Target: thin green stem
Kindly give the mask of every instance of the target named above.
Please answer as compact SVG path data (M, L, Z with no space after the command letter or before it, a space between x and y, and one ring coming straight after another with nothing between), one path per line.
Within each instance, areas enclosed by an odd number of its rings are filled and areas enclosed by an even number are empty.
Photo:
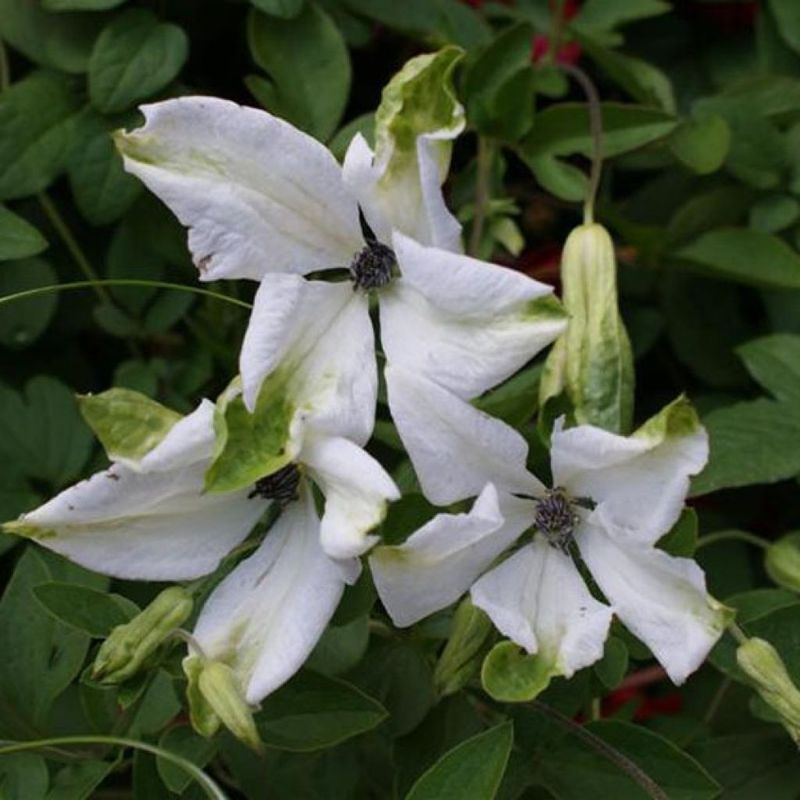
M697 543L696 550L709 545L722 541L732 540L741 541L763 549L769 548L771 543L767 540L754 534L748 532L737 530L725 530L706 535L700 538Z
M634 781L654 800L669 800L668 796L641 768L625 755L585 728L550 706L536 700L531 703L534 709L548 717L577 737L624 772Z
M491 175L494 149L492 143L483 136L479 136L476 163L476 180L473 218L468 250L469 254L474 257L479 257L482 238L489 207L491 188Z
M87 735L50 738L27 742L12 742L0 747L0 756L5 755L56 746L66 746L92 744L104 744L137 749L165 759L182 769L196 781L203 790L205 795L212 800L229 800L214 780L193 763L169 751L147 743L121 737L111 736L93 736Z
M737 642L738 645L744 645L748 640L748 636L736 622L732 620L726 625L729 632Z
M558 66L574 79L580 86L586 96L589 110L592 151L589 185L584 203L584 224L593 224L596 199L602 175L603 157L603 129L602 110L599 95L594 84L585 71L571 64L559 64Z
M212 298L251 310L251 304L241 300L218 293L196 287L173 283L151 280L129 279L106 279L94 280L80 281L40 287L0 297L0 305L37 296L68 290L101 287L119 286L161 288L182 291Z
M703 723L709 725L712 721L721 706L723 700L725 695L732 684L732 679L726 676L722 679L703 717Z

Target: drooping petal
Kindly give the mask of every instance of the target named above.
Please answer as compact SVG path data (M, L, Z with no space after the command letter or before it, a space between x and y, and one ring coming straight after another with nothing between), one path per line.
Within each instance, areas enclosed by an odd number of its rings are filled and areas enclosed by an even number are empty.
M508 495L500 495L491 483L484 488L469 513L437 515L399 546L385 546L376 548L370 557L370 564L377 591L393 622L400 627L405 627L453 603L466 592L479 575L530 525L534 512L534 503Z
M388 501L399 499L400 494L395 484L379 463L361 448L345 438L312 436L306 441L299 458L307 467L311 478L319 485L325 496L325 508L321 523L321 544L326 553L333 558L344 559L360 555L375 543L379 537L368 534L384 520Z
M8 531L34 539L42 545L90 569L120 578L155 580L182 580L195 578L213 571L224 556L247 536L268 505L268 501L248 497L248 490L226 494L203 493L204 462L199 462L187 468L163 471L139 472L117 464L66 490L42 506L7 526Z
M249 411L253 411L265 380L269 380L272 393L280 386L306 423L332 435L341 435L363 444L369 439L373 428L377 390L377 372L374 353L374 337L366 295L354 291L349 283L331 283L305 280L297 276L282 275L265 278L258 290L240 358L244 402Z
M504 491L540 495L544 487L525 469L528 447L523 437L508 425L480 411L447 390L406 368L388 363L385 374L390 410L400 436L412 462L424 494L435 505L445 505L478 494L487 483L491 482Z
M253 705L279 687L298 670L314 647L338 605L345 585L342 571L337 563L326 556L319 544L319 522L310 491L306 489L301 499L286 508L255 553L240 564L214 591L201 612L194 634L207 658L229 664L244 688L247 701Z
M214 441L214 404L204 398L195 411L179 420L169 431L165 437L136 464L131 464L136 470L146 472L175 470L191 464L208 460L212 454Z
M189 229L189 245L203 281L224 278L261 278L272 272L304 273L347 264L362 244L355 201L343 185L340 167L324 145L267 112L210 97L182 97L142 107L146 125L129 133L118 133L116 140L127 170L141 179Z
M622 437L593 426L583 425L564 431L558 425L553 434L551 455L554 484L565 488L575 497L588 497L599 505L592 516L636 543L651 544L667 532L678 519L688 491L690 476L699 473L708 458L708 438L687 400L679 398L630 437Z
M471 594L474 604L484 610L500 631L531 654L537 654L546 661L548 674L570 677L578 670L601 659L612 616L612 610L592 597L570 558L546 542L542 536L536 536L533 541L486 574L472 587Z
M707 595L703 571L692 559L674 557L656 548L623 541L599 527L584 524L576 537L581 554L598 585L625 626L647 645L675 683L680 684L700 665L723 632L727 621L726 610Z
M402 276L382 292L380 309L382 345L389 361L438 383L463 399L472 399L508 378L560 334L566 325L564 312L552 295L552 288L510 269L431 247L425 247L402 235L395 234L392 240Z

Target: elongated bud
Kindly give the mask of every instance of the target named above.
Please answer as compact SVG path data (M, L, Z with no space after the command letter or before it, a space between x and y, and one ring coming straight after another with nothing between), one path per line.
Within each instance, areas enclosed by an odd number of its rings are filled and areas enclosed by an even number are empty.
M569 317L568 328L552 349L547 359L540 387L540 402L542 406L550 399L565 393L573 408L576 421L595 425L616 433L628 433L632 424L634 373L630 343L618 310L616 263L613 243L607 231L600 225L592 223L579 226L571 232L565 244L561 262L562 300Z
M776 584L793 591L800 592L800 530L789 534L770 545L766 552L765 559L765 568L770 577Z
M129 679L139 671L144 663L176 628L183 624L192 612L193 604L191 595L181 587L175 586L162 591L148 606L128 623L115 627L100 648L93 666L93 677L103 683L119 683Z
M217 731L221 723L237 738L256 752L260 752L264 749L254 721L252 710L248 704L234 672L229 666L221 662L209 660L197 655L190 655L183 661L183 668L189 680L187 696L189 702L191 723L196 731L207 738Z
M800 692L791 679L780 656L773 646L766 641L758 638L750 638L738 648L736 654L738 664L752 682L762 699L780 716L782 723L796 744L800 745Z
M444 697L459 691L478 672L485 650L485 645L493 630L491 622L484 612L473 605L468 596L459 605L454 615L451 634L437 663L434 673L434 685L439 696Z

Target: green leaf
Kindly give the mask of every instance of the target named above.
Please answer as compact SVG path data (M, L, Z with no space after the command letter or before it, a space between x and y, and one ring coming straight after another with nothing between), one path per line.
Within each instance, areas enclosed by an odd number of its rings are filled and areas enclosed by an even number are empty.
M663 0L627 0L623 3L610 3L606 0L587 0L582 6L578 15L571 24L580 29L595 29L601 31L607 31L637 20L668 13L671 9L671 5Z
M180 725L169 729L162 735L158 745L165 750L178 755L203 769L216 752L214 743L198 735L188 725ZM157 757L157 770L165 785L176 794L184 792L192 781L192 776L171 761Z
M594 671L604 686L609 690L617 688L625 676L629 664L628 649L622 640L614 636L609 636L606 642L603 658L594 665Z
M427 32L435 28L438 20L438 10L435 4L427 0L406 0L401 4L394 0L343 0L345 6L352 11L384 24L393 29L410 32Z
M97 11L110 9L120 5L128 0L42 0L42 7L48 11L56 12L73 11Z
M499 386L474 401L475 406L489 415L500 419L515 427L519 427L530 421L536 413L538 406L538 394L542 371L542 366L537 364L526 368L515 375Z
M354 136L359 132L372 147L374 144L374 132L375 124L374 113L368 113L359 116L352 120L341 128L328 143L329 148L338 161L343 161L348 147Z
M261 11L272 16L288 19L296 17L303 8L304 0L249 0L252 4Z
M375 727L387 717L387 711L378 702L347 682L303 670L265 700L255 718L263 742L268 746L286 750L303 752L327 748Z
M0 204L0 260L8 260L28 258L41 252L48 247L47 241L37 229L27 221L4 206Z
M702 118L691 118L681 123L669 139L669 145L672 152L678 160L694 172L703 175L715 172L724 164L731 144L731 128L721 115L710 115Z
M776 27L780 35L789 46L796 52L800 53L800 7L792 0L768 0L768 4L777 24Z
M329 625L318 641L305 663L306 667L327 676L335 676L344 674L357 664L366 651L369 638L369 617L365 615L342 625Z
M51 14L44 9L40 0L0 0L0 37L35 63L70 73L81 73L87 71L92 45L106 21L105 15L70 13Z
M689 558L693 556L697 546L698 536L698 522L697 513L691 508L684 508L678 520L673 526L671 530L658 541L657 546L671 555Z
M72 141L71 119L78 107L77 99L64 78L53 73L34 72L0 95L0 198L11 199L33 194L47 187L65 167Z
M772 394L777 400L800 405L800 335L775 334L750 341L736 349L747 369L754 379Z
M753 286L785 288L800 288L800 256L782 240L772 235L754 230L742 228L730 228L710 231L676 253L677 257L694 265L704 273Z
M622 722L604 720L587 724L586 729L629 759L663 790L670 800L713 800L718 797L720 787L698 763L668 740L640 726ZM548 790L561 800L584 800L590 797L607 797L616 800L641 800L648 795L617 765L576 736L570 735L543 758L537 777Z
M273 97L267 102L268 109L322 140L327 140L338 127L347 102L351 80L351 69L348 50L340 32L327 14L314 3L308 0L299 16L285 20L267 16L253 9L248 18L247 32L250 50L256 63L267 72L274 83Z
M497 793L510 755L513 739L513 727L511 722L506 722L467 740L449 751L418 779L406 796L406 800L461 800L466 797L472 800L493 800Z
M54 293L26 299L13 301L0 310L0 344L10 348L24 348L35 342L47 328L58 304L58 296ZM58 278L49 263L41 259L35 258L9 262L0 266L0 296L8 296L31 289L58 284Z
M4 800L45 800L49 782L47 764L41 756L33 753L17 753L4 756L0 759L0 794Z
M800 217L800 202L789 195L775 193L761 198L751 207L749 217L750 227L767 233L776 233L786 229L798 221Z
M85 800L93 796L93 792L112 770L115 767L113 763L97 761L84 761L80 763L61 767L55 775L45 800Z
M102 444L111 460L126 459L135 461L140 459L162 441L176 423L181 419L181 415L140 393L129 389L115 388L96 395L86 395L78 398L81 413Z
M188 56L188 39L182 29L172 23L161 23L153 12L142 9L130 9L117 16L101 33L93 49L89 66L89 94L93 105L101 111L107 113L125 110L140 100L150 97L170 83L178 74Z
M33 591L36 598L55 618L73 628L94 638L106 638L114 627L128 622L140 611L135 604L121 595L105 593L85 586L56 582L50 582L34 587Z

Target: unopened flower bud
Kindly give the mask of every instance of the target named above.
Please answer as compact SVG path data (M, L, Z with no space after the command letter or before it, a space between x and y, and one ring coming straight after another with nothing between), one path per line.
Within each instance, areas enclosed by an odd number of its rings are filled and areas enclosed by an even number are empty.
M791 679L780 656L773 646L766 641L758 638L750 638L737 649L736 655L738 665L752 682L761 697L780 717L782 723L795 742L800 745L800 692Z
M175 629L179 627L190 615L193 607L192 595L180 586L174 586L163 591L141 612L128 623L115 627L100 648L93 666L93 677L103 683L120 683L130 678L138 672L146 661Z
M438 696L444 697L456 692L464 686L478 670L483 657L486 643L493 630L491 621L483 611L473 605L470 598L466 597L459 605L454 614L451 633L446 645L437 663L434 674L434 683Z
M800 531L796 531L785 536L770 545L766 552L765 559L765 569L772 580L780 586L796 592L800 592Z

